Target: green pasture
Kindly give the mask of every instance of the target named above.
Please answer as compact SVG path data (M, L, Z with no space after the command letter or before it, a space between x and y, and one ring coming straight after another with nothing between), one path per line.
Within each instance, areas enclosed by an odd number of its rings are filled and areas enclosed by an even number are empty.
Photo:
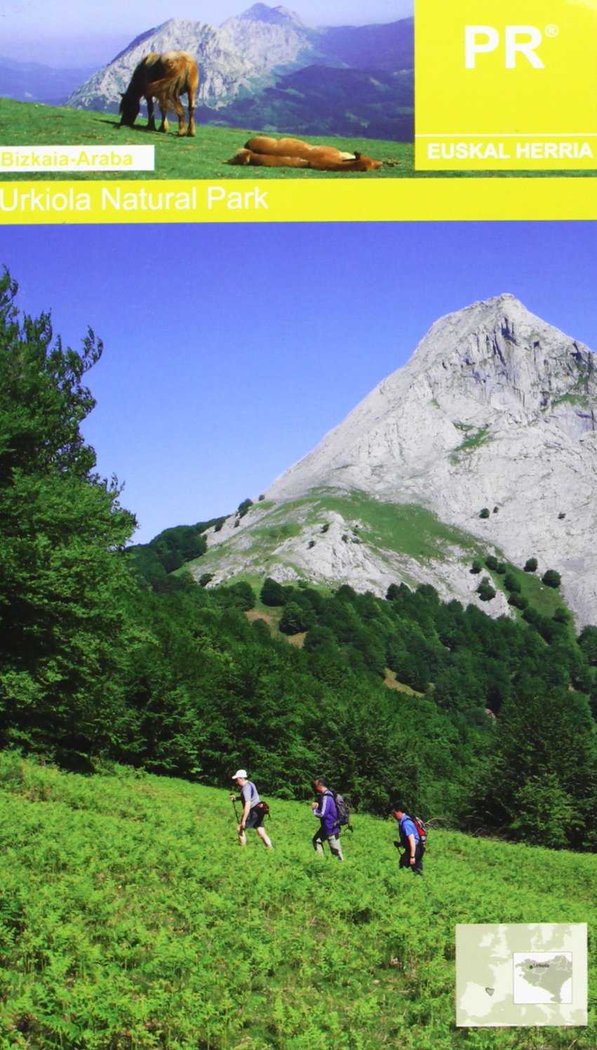
M135 127L119 129L117 114L22 102L0 97L0 145L113 145L117 146L154 144L156 148L156 177L167 179L312 179L338 178L338 174L301 169L274 169L227 165L226 161L256 133L277 134L266 128L239 129L198 123L196 138L177 138L177 120L170 118L170 131L166 135L145 130L146 117L140 116ZM414 172L413 144L355 137L309 136L308 140L316 144L332 144L343 150L358 151L385 162L381 170L364 173L346 173L343 178L368 179L414 177L478 177L478 172ZM146 172L26 173L0 172L0 180L28 179L59 180L75 178L79 180L98 179L145 179L153 175ZM483 172L486 177L532 176L541 177L559 176L561 171L516 172ZM593 177L592 171L565 172L569 176ZM294 134L291 128L278 134Z
M229 165L225 162L251 137L263 129L243 129L197 124L196 136L179 138L176 133L177 121L170 119L170 131L166 134L146 131L146 118L141 115L133 128L118 128L118 114L49 106L37 103L25 103L0 97L0 143L13 146L38 145L113 145L121 148L127 145L156 145L155 176L165 179L201 179L338 178L337 174L302 169L262 168ZM412 176L412 146L408 144L361 138L353 139L309 136L309 142L334 144L343 150L358 151L386 162L380 171L365 173L348 173L342 177L373 179L383 177ZM1 179L116 179L127 178L145 179L153 177L149 172L99 172L77 173L51 172L37 174L0 173Z
M385 1047L439 1050L455 1047L494 1050L588 1050L595 1045L595 1028L456 1029L454 1025L454 926L461 922L586 922L595 917L595 857L506 844L433 829L423 880L398 869L392 822L356 815L354 835L344 834L346 864L316 857L309 843L316 824L306 804L271 800L273 853L266 853L253 832L245 851L236 844L233 809L225 791L122 769L84 777L23 761L7 751L0 758L0 1046L9 1050L158 1050L329 1050L380 1050Z

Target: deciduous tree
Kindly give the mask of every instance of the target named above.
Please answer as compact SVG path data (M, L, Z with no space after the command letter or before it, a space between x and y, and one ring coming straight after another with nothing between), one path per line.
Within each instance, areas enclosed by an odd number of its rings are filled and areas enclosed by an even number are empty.
M102 345L89 330L80 352L65 347L53 334L49 313L35 318L20 314L14 302L18 287L6 272L0 283L0 738L77 752L100 747L115 730L122 708L111 678L126 618L122 596L133 583L120 552L135 526L134 517L120 506L117 480L106 481L95 473L96 454L79 429L96 404L83 379L102 354Z

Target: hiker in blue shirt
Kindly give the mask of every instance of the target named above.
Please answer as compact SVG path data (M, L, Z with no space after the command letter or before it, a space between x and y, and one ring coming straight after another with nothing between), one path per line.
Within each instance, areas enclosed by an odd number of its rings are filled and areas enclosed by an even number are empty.
M325 778L318 778L313 781L313 787L320 799L312 804L312 809L314 816L320 819L320 826L313 837L312 842L317 853L323 856L323 843L327 841L331 852L340 861L344 861L340 839L340 827L339 818L334 796Z
M404 850L399 863L401 868L410 868L415 875L423 876L422 864L425 847L421 840L421 836L413 819L408 815L402 802L394 802L392 809L392 815L396 820L400 843Z

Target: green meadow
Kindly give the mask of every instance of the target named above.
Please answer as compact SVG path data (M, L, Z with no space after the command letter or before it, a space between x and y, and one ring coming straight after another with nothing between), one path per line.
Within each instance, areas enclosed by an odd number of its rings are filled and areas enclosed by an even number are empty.
M146 117L140 116L134 128L119 128L118 114L49 106L38 103L26 103L0 98L0 139L2 143L13 146L65 144L95 146L155 145L156 154L155 175L164 179L201 179L338 178L337 174L301 169L263 168L229 165L225 162L252 136L262 130L219 127L197 123L196 137L177 137L177 121L170 119L170 131L166 134L146 131ZM343 150L357 151L385 161L380 171L363 173L347 173L343 177L366 179L412 175L412 148L410 144L362 138L309 137L310 142L332 144ZM90 172L78 174L59 172L37 174L23 173L20 178L62 179L75 177L79 179L145 179L153 175L147 172ZM0 179L14 179L15 173L0 173Z
M254 134L272 132L262 128L243 129L198 123L195 138L178 138L176 133L177 121L171 117L169 134L146 132L146 117L140 116L134 128L118 128L118 114L23 102L0 97L0 143L11 146L72 145L101 146L156 145L155 176L165 179L335 179L339 174L300 169L271 169L229 165L225 162ZM308 140L316 144L332 144L342 150L357 151L383 161L383 167L376 172L346 173L341 177L371 180L382 178L469 177L477 172L414 172L414 151L412 143L354 137L308 136ZM97 179L145 179L153 176L147 172L90 172L77 174L60 172L24 173L2 172L0 180L26 179L61 180L74 177L78 180ZM559 176L560 172L490 172L486 176ZM593 172L578 171L566 175L593 177ZM289 128L284 134L294 134Z
M462 922L590 922L595 916L596 857L508 844L432 828L423 880L398 869L393 822L356 814L354 834L344 833L345 865L315 855L309 842L316 825L307 803L271 800L272 819L267 823L275 851L266 853L253 832L244 851L236 843L233 807L225 791L116 767L86 777L20 759L14 752L0 755L0 1047L39 1050L269 1050L379 1050L384 1047L442 1050L449 1048L540 1050L588 1050L595 1045L595 1028L456 1029L454 1023L454 926Z

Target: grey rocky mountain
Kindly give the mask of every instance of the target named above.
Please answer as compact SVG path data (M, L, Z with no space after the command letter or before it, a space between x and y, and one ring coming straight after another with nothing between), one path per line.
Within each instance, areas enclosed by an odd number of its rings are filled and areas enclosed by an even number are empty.
M189 20L171 19L158 27L148 31L133 40L131 44L102 69L97 72L70 96L67 104L79 108L117 111L120 101L120 94L125 91L135 68L141 59L151 52L163 52L173 50L186 50L199 57L202 72L200 98L215 107L245 89L255 74L248 60L230 49L227 39L217 30L206 24Z
M494 551L519 567L535 555L542 571L551 567L562 573L562 592L580 624L597 621L597 547L594 541L597 519L597 357L585 346L529 312L512 294L502 294L438 319L419 344L409 362L380 383L313 451L274 482L264 501L210 536L210 557L218 579L238 574L243 566L284 579L300 576L322 581L335 580L383 593L390 581L433 582L443 597L474 598L478 578L470 575L471 551ZM424 557L399 541L408 507L414 516L409 528L446 527L445 537ZM381 528L378 521L394 507L396 514L396 537ZM502 594L483 608L495 615L508 610Z
M172 19L139 35L105 67L95 73L71 94L67 104L77 108L116 111L136 64L151 51L186 50L197 56L200 72L200 114L202 119L239 125L252 121L252 126L300 131L317 129L321 109L321 132L359 132L393 138L397 129L402 138L412 134L412 99L413 31L412 18L386 25L308 28L295 13L283 7L257 3L246 11L216 27L199 21ZM363 83L370 93L378 87L351 125L346 116L353 102L358 106ZM295 115L295 107L309 109L310 121ZM305 70L305 83L289 81L288 77ZM327 79L319 83L316 70L327 67ZM359 71L362 76L347 80L339 74ZM387 96L388 85L393 93L390 107ZM367 131L372 118L376 122L373 131Z

